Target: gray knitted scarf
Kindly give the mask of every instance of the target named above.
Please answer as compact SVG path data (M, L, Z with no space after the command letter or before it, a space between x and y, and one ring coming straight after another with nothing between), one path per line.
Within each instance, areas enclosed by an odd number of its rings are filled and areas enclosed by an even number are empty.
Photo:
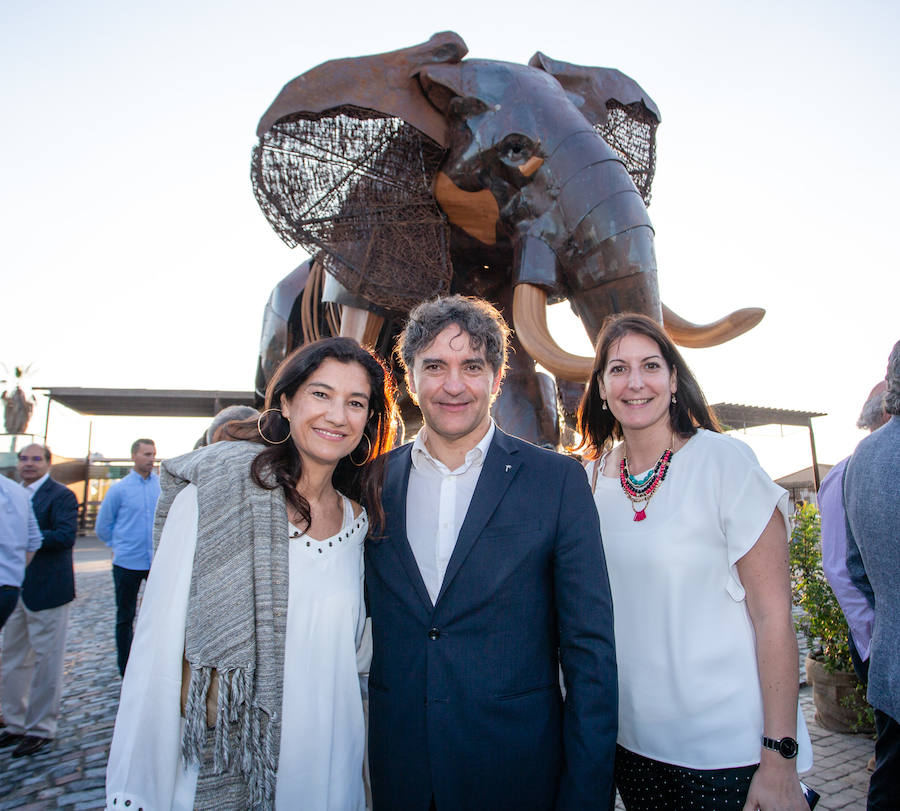
M163 462L160 474L162 491L154 521L154 546L158 545L163 525L174 498L188 482L197 486L199 513L185 634L185 655L191 671L181 749L183 762L200 765L194 808L202 809L273 809L280 734L285 637L288 600L288 523L283 489L265 490L252 482L249 465L263 448L252 442L220 442L189 454ZM206 728L206 703L213 670L218 673L218 697L215 729Z

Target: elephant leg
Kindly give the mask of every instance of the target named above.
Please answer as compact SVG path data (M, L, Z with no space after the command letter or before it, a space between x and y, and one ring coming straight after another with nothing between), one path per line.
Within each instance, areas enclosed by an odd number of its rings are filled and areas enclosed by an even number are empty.
M506 432L539 446L557 450L560 443L560 431L555 382L547 374L534 371L530 374L512 369L504 380L501 392L492 406L492 414L498 425Z
M556 381L557 392L563 423L563 429L562 444L569 447L575 444L575 433L577 418L577 411L586 387L584 383L569 381L559 377Z
M381 316L369 311L345 305L342 308L340 333L341 337L351 337L363 346L374 347L378 340L385 319Z

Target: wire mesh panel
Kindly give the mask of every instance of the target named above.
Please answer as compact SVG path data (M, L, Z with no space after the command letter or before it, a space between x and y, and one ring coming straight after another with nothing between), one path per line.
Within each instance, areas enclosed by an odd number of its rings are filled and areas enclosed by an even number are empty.
M652 180L654 176L656 155L655 144L655 134L659 121L641 102L625 105L610 99L607 103L608 118L605 124L596 124L595 129L622 159L646 206L650 205Z
M300 115L281 119L262 136L252 155L251 179L258 202L273 228L289 246L301 245L312 254L322 251L323 266L349 290L382 307L403 312L426 298L450 292L449 229L433 198L432 183L443 155L442 148L400 119L347 105L320 115Z

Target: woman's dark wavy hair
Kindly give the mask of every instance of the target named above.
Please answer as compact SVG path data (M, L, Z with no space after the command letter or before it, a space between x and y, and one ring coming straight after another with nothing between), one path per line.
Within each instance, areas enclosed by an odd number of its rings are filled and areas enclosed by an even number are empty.
M286 499L299 513L308 526L311 521L310 503L295 489L302 472L302 460L293 440L274 445L261 437L259 430L276 443L290 434L289 422L282 416L280 409L281 397L292 398L303 383L329 358L345 364L358 363L366 370L371 384L370 413L360 442L352 452L338 462L332 477L333 486L344 495L361 503L368 511L373 529L378 532L384 524L381 494L385 468L385 454L393 447L396 421L395 387L391 376L379 358L350 338L335 337L318 340L300 347L285 358L275 371L266 389L265 409L270 409L258 420L254 418L229 423L223 428L227 439L253 441L267 446L252 461L251 474L256 484L266 489L283 488ZM357 467L350 457L359 461L365 457L365 461Z
M598 336L595 358L590 378L577 412L577 429L583 438L575 450L588 449L589 458L597 458L617 440L623 437L621 426L610 410L602 410L602 398L600 394L600 379L608 360L611 347L624 336L631 334L643 335L651 339L659 346L661 355L670 369L676 371L676 404L669 404L669 413L674 431L682 437L692 436L699 427L720 433L720 426L694 376L675 345L659 324L647 316L633 313L611 315L605 320Z

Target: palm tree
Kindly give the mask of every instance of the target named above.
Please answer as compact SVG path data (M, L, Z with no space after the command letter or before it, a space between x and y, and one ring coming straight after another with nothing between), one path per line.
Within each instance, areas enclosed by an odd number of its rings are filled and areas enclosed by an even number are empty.
M25 367L18 366L14 368L14 379L0 381L4 383L15 383L14 387L10 386L3 392L2 397L4 408L5 427L8 434L20 434L24 433L33 412L35 401L33 395L27 394L20 384L31 369L31 364Z

